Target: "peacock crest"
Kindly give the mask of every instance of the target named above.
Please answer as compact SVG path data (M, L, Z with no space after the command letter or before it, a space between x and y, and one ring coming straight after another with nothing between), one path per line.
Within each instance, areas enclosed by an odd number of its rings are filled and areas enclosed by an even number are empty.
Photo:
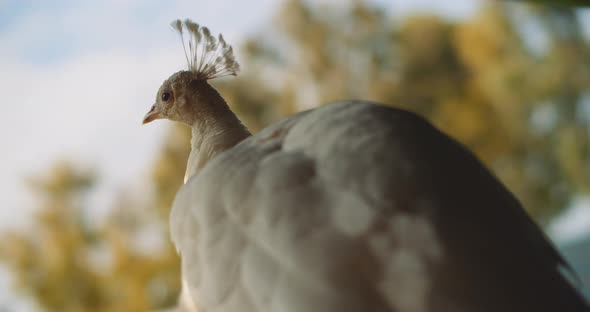
M236 76L239 70L239 65L236 60L233 53L233 48L227 44L221 34L217 37L213 36L208 28L201 26L189 19L182 21L178 19L172 22L171 25L180 35L183 48L188 65L189 70L197 75L197 79L208 80L231 75ZM187 52L184 33L186 32L188 36L188 50Z

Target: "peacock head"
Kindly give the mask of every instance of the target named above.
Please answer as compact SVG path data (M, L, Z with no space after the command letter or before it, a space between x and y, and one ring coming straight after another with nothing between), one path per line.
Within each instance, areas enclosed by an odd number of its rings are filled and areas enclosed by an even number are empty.
M212 79L230 75L237 75L240 66L235 59L232 47L226 43L221 33L217 38L212 35L207 27L202 27L188 19L184 21L176 20L171 25L180 35L188 66L188 70L176 72L163 82L157 93L155 102L143 120L143 125L157 119L167 119L191 125L202 115L213 112L220 96L215 89L209 85L207 81ZM184 40L186 31L189 40Z

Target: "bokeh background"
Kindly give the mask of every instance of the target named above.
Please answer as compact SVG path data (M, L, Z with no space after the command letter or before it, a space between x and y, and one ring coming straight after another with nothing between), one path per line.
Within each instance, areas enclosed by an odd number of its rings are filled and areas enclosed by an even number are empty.
M564 253L590 289L590 9L483 0L366 0L151 1L33 1L0 0L0 140L2 147L0 166L0 311L148 311L174 307L179 290L179 260L168 236L167 219L171 201L182 180L188 149L189 129L164 121L141 127L141 119L153 102L159 84L172 73L186 67L180 41L168 24L175 18L190 18L222 34L235 46L243 71L237 78L226 78L212 82L253 132L291 113L336 100L368 99L416 111L472 149L514 193Z

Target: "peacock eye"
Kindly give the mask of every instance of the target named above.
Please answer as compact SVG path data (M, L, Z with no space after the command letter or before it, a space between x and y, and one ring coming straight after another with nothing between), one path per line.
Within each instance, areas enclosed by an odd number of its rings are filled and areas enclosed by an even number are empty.
M171 93L169 92L164 92L163 94L162 92L161 99L164 103L165 102L169 101L171 97Z

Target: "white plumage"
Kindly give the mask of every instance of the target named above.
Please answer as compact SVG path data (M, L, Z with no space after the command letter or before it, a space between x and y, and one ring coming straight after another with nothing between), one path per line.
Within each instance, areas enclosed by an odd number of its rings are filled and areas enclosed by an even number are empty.
M223 311L339 311L580 311L581 300L557 270L563 262L509 192L466 150L413 114L368 103L347 102L329 105L291 118L268 128L215 158L180 190L173 207L171 225L174 242L181 252L185 277L189 282L193 296L206 312Z
M342 102L301 113L269 127L251 137L219 95L202 78L189 71L175 74L161 85L156 103L143 122L163 117L183 122L193 127L193 147L187 171L189 179L176 196L170 220L172 237L181 255L183 277L188 288L187 292L201 312L294 312L304 311L337 312L378 311L389 312L480 311L587 311L588 307L578 293L559 272L566 264L508 190L466 149L412 113L365 102Z

